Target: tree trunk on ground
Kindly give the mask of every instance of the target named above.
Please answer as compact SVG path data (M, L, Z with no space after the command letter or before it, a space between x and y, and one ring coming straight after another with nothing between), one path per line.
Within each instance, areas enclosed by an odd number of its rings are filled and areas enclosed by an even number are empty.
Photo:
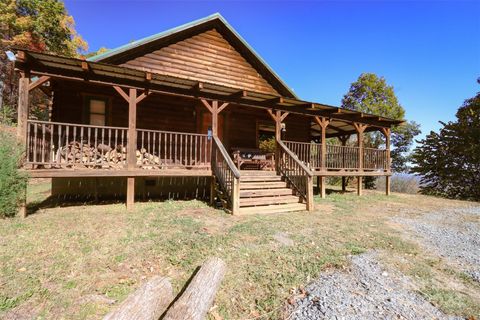
M214 299L219 286L225 274L226 268L225 264L220 258L209 258L203 265L191 281L188 286L180 297L168 310L163 320L204 320L209 309Z
M158 320L173 300L173 291L172 286L168 279L164 277L156 276L144 284L122 302L119 307L105 316L103 320Z

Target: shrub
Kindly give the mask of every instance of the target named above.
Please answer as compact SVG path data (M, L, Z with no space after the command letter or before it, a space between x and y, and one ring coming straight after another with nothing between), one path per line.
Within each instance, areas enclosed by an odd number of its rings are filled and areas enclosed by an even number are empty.
M17 212L19 204L25 197L24 191L27 183L27 176L18 170L23 153L23 147L18 143L13 135L0 127L0 217L2 218L14 216Z
M265 152L269 152L274 153L276 149L276 141L275 137L270 137L272 138L265 139L260 141L259 145L259 149Z
M418 193L419 189L419 177L411 174L395 174L391 176L390 184L391 192L397 192L401 193L414 194ZM386 178L382 177L377 179L377 190L385 190L385 179Z

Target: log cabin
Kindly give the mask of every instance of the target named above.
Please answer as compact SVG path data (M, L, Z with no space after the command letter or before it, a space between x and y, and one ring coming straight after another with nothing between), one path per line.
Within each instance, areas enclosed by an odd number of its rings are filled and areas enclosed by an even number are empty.
M358 195L362 194L362 178L366 176L385 176L388 195L390 176L390 129L401 121L300 99L219 13L128 44L87 59L78 59L16 48L15 68L20 73L18 109L18 137L25 147L23 169L33 178L52 178L52 195L68 197L125 197L127 209L133 208L135 199L149 199L154 197L204 199L223 206L234 214L265 212L283 212L313 209L314 177L321 197L325 197L325 178L331 176L342 177L342 186L345 191L345 177L356 177ZM40 89L51 98L49 121L36 120L29 113L29 92ZM385 149L364 147L364 133L378 131L385 135ZM273 147L270 153L259 149L262 139L271 139ZM355 137L355 145L347 144L351 136Z

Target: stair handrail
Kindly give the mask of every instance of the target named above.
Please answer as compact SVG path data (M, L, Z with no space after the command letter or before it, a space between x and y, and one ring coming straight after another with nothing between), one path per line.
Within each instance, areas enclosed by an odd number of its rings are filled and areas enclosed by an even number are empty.
M226 200L230 206L233 214L237 213L239 209L239 202L240 194L239 188L240 172L237 168L220 140L217 136L213 136L212 153L212 159L211 164L212 168L212 172L218 181L219 185L223 192L227 195Z
M307 206L307 210L313 210L313 178L314 174L281 140L277 139L277 144L279 148L279 157L277 167L280 173L300 196L305 199ZM290 165L292 161L295 165Z

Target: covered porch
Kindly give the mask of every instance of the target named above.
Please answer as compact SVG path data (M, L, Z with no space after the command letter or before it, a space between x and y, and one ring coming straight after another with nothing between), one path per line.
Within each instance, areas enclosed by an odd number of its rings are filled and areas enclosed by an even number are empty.
M324 197L325 176L359 176L359 194L361 194L361 176L385 176L388 184L390 173L390 126L402 122L330 106L289 98L136 70L128 68L26 51L18 51L16 66L21 73L19 98L18 137L26 146L25 170L33 177L125 177L127 181L127 207L133 206L135 177L164 176L212 176L211 198L220 192L230 210L235 213L239 210L241 172L232 161L232 149L236 147L258 147L258 123L271 123L277 147L274 156L276 172L311 210L313 206L313 176L320 176L320 188ZM110 125L85 124L75 110L64 112L66 121L55 121L55 111L51 121L41 121L28 118L29 92L37 88L55 96L57 110L62 110L74 102L60 99L62 82L81 87L95 87L109 102L111 111L103 115L111 117ZM363 134L370 131L380 131L386 136L385 149L366 148L363 144ZM178 113L147 116L142 110L144 104L153 99L170 103L163 109ZM350 135L357 135L356 146L346 145ZM339 138L340 144L327 144L327 138ZM53 82L60 83L57 88L46 85ZM240 133L243 128L252 128L244 134Z

